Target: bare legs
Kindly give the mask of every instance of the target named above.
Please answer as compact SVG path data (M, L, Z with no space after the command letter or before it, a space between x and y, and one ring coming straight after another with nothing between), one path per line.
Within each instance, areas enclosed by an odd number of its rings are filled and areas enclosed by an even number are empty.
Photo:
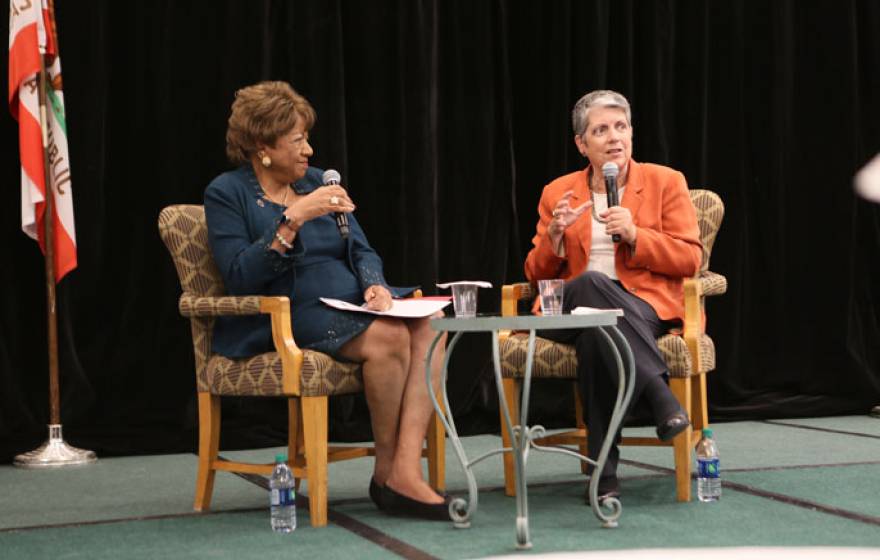
M402 322L383 318L379 318L373 322L366 331L343 346L340 351L343 356L354 361L362 362L363 376L367 401L370 411L372 430L374 435L376 460L374 470L374 475L378 483L383 484L390 474L398 439L397 434L400 412L410 359L409 336L408 330Z
M430 329L428 318L403 321L380 317L363 333L342 347L341 354L348 359L362 362L365 389L376 448L374 477L379 485L388 485L398 493L425 503L440 503L444 500L425 481L422 474L421 451L433 409L424 380L424 359L428 348L436 333ZM432 372L435 391L439 389L439 375L445 348L444 340L437 344L432 363Z

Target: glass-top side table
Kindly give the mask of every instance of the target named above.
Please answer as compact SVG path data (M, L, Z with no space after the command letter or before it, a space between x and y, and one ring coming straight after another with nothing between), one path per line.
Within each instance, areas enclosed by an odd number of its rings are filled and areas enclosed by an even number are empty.
M525 315L504 317L496 315L465 318L448 317L431 320L431 327L438 332L426 355L426 378L429 394L439 417L443 423L466 477L468 486L468 498L456 497L450 505L450 515L456 528L467 528L478 505L478 490L472 467L488 457L511 451L514 456L517 512L516 525L517 548L526 549L531 548L529 529L526 470L527 455L530 449L566 454L593 465L595 474L601 472L609 453L614 438L607 437L595 461L570 449L556 446L539 446L532 441L543 436L546 430L540 425L527 426L532 368L534 357L536 330L598 328L615 356L619 373L618 392L607 435L616 433L632 395L634 382L634 359L629 345L616 326L618 317L622 315L621 310L605 310L589 314L548 316ZM492 450L472 460L468 460L458 435L449 404L446 386L449 360L460 337L466 332L491 332L494 372L501 410L511 438L511 447ZM514 425L503 394L499 346L499 331L528 331L529 335L518 424ZM617 498L608 498L599 504L597 498L599 476L591 476L589 488L592 510L604 527L616 527L623 507ZM441 404L431 382L431 364L435 348L445 333L454 333L448 345L441 373ZM623 348L623 355L617 350Z

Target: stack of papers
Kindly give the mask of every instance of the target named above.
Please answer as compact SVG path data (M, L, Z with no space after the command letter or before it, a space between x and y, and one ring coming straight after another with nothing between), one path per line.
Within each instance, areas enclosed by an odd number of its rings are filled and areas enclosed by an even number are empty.
M474 285L478 287L487 288L492 288L492 283L485 281L456 281L454 282L440 283L436 284L438 288L446 289L450 288L455 285Z
M385 316L404 318L416 318L427 317L442 309L451 303L448 298L439 299L427 298L392 299L392 308L386 311L377 311L366 308L366 304L360 305L352 304L341 300L329 298L319 298L322 302L331 307L342 310Z
M610 312L614 312L614 315L619 317L624 315L622 309L618 308L603 309L590 307L581 306L576 308L572 309L571 314L574 315L586 315Z

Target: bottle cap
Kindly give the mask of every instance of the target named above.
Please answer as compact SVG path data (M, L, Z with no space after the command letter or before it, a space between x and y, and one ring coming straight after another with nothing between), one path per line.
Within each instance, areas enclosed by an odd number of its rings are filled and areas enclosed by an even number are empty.
M275 458L275 462L278 463L286 463L287 461L287 456L284 454L276 454Z
M710 438L714 437L713 436L713 430L710 428L704 428L703 427L702 432L703 437Z

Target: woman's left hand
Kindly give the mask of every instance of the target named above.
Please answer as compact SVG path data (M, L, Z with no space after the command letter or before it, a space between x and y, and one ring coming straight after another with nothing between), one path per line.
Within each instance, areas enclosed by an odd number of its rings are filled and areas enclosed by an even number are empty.
M392 296L388 289L381 285L372 285L364 292L364 297L367 309L378 311L388 311L392 306Z
M620 234L622 240L630 245L634 245L636 240L637 230L633 222L631 213L629 209L621 206L613 206L600 213L600 217L606 221L606 235Z

